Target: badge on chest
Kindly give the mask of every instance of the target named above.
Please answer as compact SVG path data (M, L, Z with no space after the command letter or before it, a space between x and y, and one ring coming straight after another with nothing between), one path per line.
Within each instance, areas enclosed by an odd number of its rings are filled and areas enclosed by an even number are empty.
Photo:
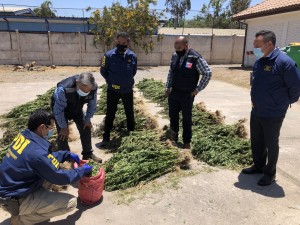
M272 66L265 65L264 67L264 71L267 72L273 71L272 70Z
M194 64L190 62L186 62L186 63L185 67L189 69L191 69L193 65Z

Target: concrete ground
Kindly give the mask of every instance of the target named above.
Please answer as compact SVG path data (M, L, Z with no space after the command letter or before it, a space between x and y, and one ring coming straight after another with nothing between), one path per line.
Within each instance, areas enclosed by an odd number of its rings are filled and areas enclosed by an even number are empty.
M79 203L76 211L66 215L54 218L49 222L44 224L62 225L83 224L89 225L100 224L128 225L151 224L195 224L199 225L224 224L237 224L296 225L300 225L300 176L298 167L300 162L300 157L297 151L300 140L297 128L300 123L300 107L295 103L289 111L283 124L280 141L281 149L278 166L277 181L267 187L260 187L256 185L259 175L244 175L236 171L210 167L200 162L193 161L191 171L170 174L146 185L125 191L109 192L104 192L104 198L102 202L92 207L83 206ZM222 81L212 80L206 89L196 97L196 102L203 101L210 110L221 110L226 119L226 123L233 123L242 118L248 119L245 125L249 128L249 114L251 106L249 93L249 89L236 86ZM1 105L0 114L4 113L27 99L33 99L36 94L41 94L51 87L65 75L52 75L49 79L37 78L31 82L24 82L21 78L13 83L0 82L0 90L1 102L6 101L5 105ZM137 71L136 82L144 78L153 78L165 81L168 67L157 67ZM0 209L0 224L9 225L9 215ZM72 149L80 153L80 143L78 139L70 143ZM95 154L106 159L110 156L95 147ZM77 195L77 189L69 186L68 192ZM93 121L97 124L102 120L103 116L96 116ZM98 84L104 83L103 79L95 72ZM153 105L147 107L152 113L156 111ZM99 139L93 137L93 144L97 143ZM18 85L19 89L6 87ZM12 100L7 101L3 96L6 96ZM72 135L77 136L76 131Z

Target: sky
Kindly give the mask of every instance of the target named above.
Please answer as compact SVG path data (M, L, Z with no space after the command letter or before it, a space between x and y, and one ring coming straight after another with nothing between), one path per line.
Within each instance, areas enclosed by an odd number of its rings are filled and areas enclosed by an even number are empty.
M123 5L126 6L127 4L127 0L71 0L73 1L67 0L52 0L53 6L55 8L82 8L84 9L90 6L90 7L95 8L102 8L105 6L109 6L114 2L119 2ZM41 3L45 0L24 0L22 1L18 0L0 0L0 7L2 3L3 4L13 4L20 5L37 6L41 5ZM208 0L191 0L191 10L195 10L199 11L202 7L202 6L205 2L206 4L210 1ZM66 10L62 9L57 12L60 14L65 14L65 16L73 16L68 14L74 14L74 16L81 16L81 11L79 10ZM158 0L158 2L156 6L152 6L151 8L162 9L164 9L165 0ZM261 0L252 0L251 2L251 6L255 5L263 1ZM191 12L191 14L196 14L196 12Z

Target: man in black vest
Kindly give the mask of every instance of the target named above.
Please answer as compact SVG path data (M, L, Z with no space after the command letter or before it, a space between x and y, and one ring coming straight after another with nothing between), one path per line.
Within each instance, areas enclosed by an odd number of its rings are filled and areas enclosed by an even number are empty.
M178 142L179 122L179 114L182 110L182 120L184 149L190 149L190 144L192 136L192 109L195 96L206 87L211 77L211 70L207 63L199 53L189 47L188 40L182 36L177 38L174 45L176 52L172 56L171 64L166 85L166 95L168 96L169 110L170 124L171 130L175 132L175 141ZM202 77L199 83L198 83L201 73Z
M58 135L57 142L59 150L70 150L68 143L69 130L68 123L69 120L73 120L76 124L77 128L79 132L82 145L82 151L83 159L92 159L97 162L102 162L101 158L96 157L93 153L91 142L91 131L92 125L90 121L94 114L96 110L97 104L97 84L92 74L90 73L82 73L82 74L73 76L65 79L58 83L55 91L52 97L52 108L55 119ZM87 102L87 110L85 114L83 112L83 107Z

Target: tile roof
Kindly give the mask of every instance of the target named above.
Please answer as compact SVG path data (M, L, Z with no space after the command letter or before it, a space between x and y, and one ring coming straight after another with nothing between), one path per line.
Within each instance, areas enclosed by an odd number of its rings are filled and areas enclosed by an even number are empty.
M295 11L300 11L300 0L265 0L260 3L249 8L233 16L233 20L241 20L259 17L288 12Z

